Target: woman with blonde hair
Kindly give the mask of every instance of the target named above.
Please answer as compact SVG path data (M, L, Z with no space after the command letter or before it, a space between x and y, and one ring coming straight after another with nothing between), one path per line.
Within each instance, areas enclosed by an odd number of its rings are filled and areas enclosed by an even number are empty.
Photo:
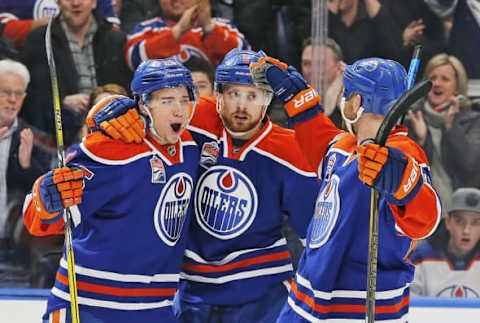
M475 153L465 142L458 142L458 134L452 135L450 130L458 128L459 116L472 114L471 103L467 96L467 87L468 79L466 71L462 63L455 57L443 53L435 56L427 63L424 74L424 79L431 79L433 83L432 89L425 100L419 102L408 114L409 127L411 131L410 136L422 146L427 154L431 165L432 178L433 184L441 196L442 201L449 201L454 187L465 186L458 183L453 183L451 179L456 179L458 171L463 168L467 167L470 154ZM455 167L451 167L453 157L455 161ZM456 144L455 151L451 148ZM467 140L464 135L462 140Z

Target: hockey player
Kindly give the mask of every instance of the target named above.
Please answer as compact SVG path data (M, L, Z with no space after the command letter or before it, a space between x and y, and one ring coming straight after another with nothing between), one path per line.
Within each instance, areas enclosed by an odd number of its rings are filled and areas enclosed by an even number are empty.
M272 123L265 113L273 93L255 87L249 70L249 63L257 60L265 54L233 49L216 70L216 100L205 96L201 98L189 128L195 140L201 149L200 174L194 196L195 216L190 228L188 244L182 271L182 285L179 295L178 317L183 322L274 322L286 300L288 281L294 274L285 238L281 234L282 217L288 214L291 225L303 240L314 208L313 203L319 187L316 176L303 156L291 130L284 129ZM110 120L102 123L107 132L117 135L109 130ZM114 114L112 110L104 119L110 118ZM113 128L117 122L113 119Z
M321 188L315 204L315 212L308 230L306 248L302 256L287 302L280 315L278 322L295 322L336 320L358 322L365 319L365 308L369 227L370 187L380 192L378 269L376 303L376 321L406 322L409 302L409 284L413 279L414 267L405 260L415 239L425 238L434 231L440 218L440 200L431 185L427 160L422 149L406 136L407 130L404 126L394 129L388 138L386 148L372 143L383 117L392 105L406 90L406 72L398 62L376 58L362 59L346 67L343 77L344 90L341 110L348 132L337 129L325 115L318 96L298 72L275 59L267 57L250 66L257 86L271 86L278 97L285 102L285 109L295 125L296 137L305 155L311 164L318 167L318 176L322 179Z
M126 47L126 60L131 69L135 69L143 60L175 56L184 63L193 55L209 61L211 65L216 67L227 53L233 48L246 49L250 48L249 44L233 23L226 19L211 17L211 11L210 0L158 0L162 15L139 23L129 35Z
M196 102L191 73L176 60L167 59L146 62L138 68L131 85L132 91L138 98L139 109L149 121L147 136L138 144L126 144L97 132L89 135L69 157L67 167L53 170L38 179L25 202L24 222L33 235L62 234L64 207L70 206L74 218L73 239L80 319L82 323L105 322L176 322L171 305L178 285L190 216L188 211L198 167L199 157L198 148L186 128ZM69 292L66 261L62 258L48 302L47 311L43 318L47 322L70 322ZM137 103L126 97L117 95L104 98L93 108L93 112L100 109L119 109L126 111L136 107Z

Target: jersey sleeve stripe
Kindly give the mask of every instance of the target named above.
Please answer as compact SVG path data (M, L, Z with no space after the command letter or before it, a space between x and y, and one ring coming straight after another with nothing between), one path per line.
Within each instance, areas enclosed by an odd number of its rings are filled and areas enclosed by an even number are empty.
M313 172L308 172L300 169L296 167L290 163L276 156L257 147L254 147L253 150L258 153L275 161L285 166L295 172L303 176L308 177L317 177L317 175Z

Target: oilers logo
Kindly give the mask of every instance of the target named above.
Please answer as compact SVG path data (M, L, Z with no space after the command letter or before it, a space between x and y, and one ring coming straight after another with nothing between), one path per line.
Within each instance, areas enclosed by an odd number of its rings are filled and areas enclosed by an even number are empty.
M162 190L161 194L156 206L154 214L154 223L156 231L162 240L169 246L174 246L181 236L183 227L187 216L187 211L191 198L193 190L193 180L187 173L178 173L167 182Z
M468 298L476 298L480 297L479 293L478 293L473 289L467 286L463 285L452 285L440 291L436 296L439 297L447 297Z
M239 236L249 228L255 218L258 205L257 193L252 182L242 173L236 169L225 166L213 166L201 176L197 184L195 195L195 207L196 219L201 228L214 237L225 240Z
M33 19L37 19L52 16L56 14L58 10L57 0L36 0L33 10Z
M180 53L175 56L177 58L183 63L189 60L192 56L201 58L207 61L208 63L209 59L204 52L193 46L184 44L180 44Z
M327 242L336 223L339 214L340 204L339 192L338 191L340 179L337 175L332 175L330 180L317 197L314 215L311 225L309 247L312 248L318 248Z

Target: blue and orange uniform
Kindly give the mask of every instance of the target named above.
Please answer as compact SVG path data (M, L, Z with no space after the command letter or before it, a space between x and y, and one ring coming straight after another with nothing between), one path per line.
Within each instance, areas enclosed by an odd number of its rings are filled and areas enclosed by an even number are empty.
M176 322L171 307L174 295L177 290L186 240L186 233L190 220L190 213L199 159L198 148L187 130L176 144L160 146L148 136L141 144L126 144L97 132L90 135L69 155L68 167L80 167L84 173L83 203L71 207L74 222L73 239L80 319L94 317L103 322L157 322ZM66 259L62 258L50 296L44 320L64 318L69 322L69 292ZM31 233L36 235L59 234L63 232L63 219L58 216L56 222L47 223L40 218L41 207L29 194L25 203L24 221ZM38 193L34 187L33 194Z
M214 98L202 97L188 129L201 149L199 178L194 196L195 218L190 225L189 238L181 275L182 279L180 297L183 302L230 306L252 302L273 293L270 298L286 297L288 281L294 274L286 241L281 232L282 218L287 215L291 224L301 239L305 238L307 227L313 211L313 202L319 186L315 173L302 156L292 130L282 128L272 123L266 115L261 130L238 150L234 148L231 136L224 126L215 108L216 104ZM277 316L279 309L269 308L265 313ZM238 320L241 313L232 313Z

